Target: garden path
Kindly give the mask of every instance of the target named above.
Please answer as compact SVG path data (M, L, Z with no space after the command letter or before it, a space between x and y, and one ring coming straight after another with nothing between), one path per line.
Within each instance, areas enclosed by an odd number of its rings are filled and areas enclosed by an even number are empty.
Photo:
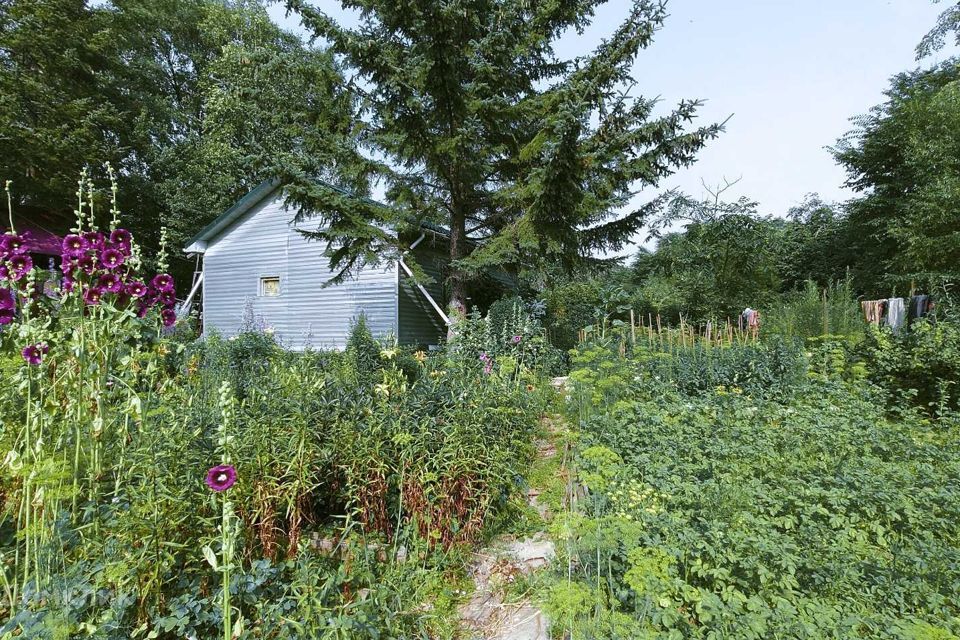
M463 637L472 640L549 640L549 626L545 615L528 596L508 601L506 587L521 577L526 577L548 566L555 556L554 546L544 529L552 515L548 506L538 499L545 487L531 486L527 493L528 504L539 513L543 527L531 535L519 540L509 536L502 536L494 540L491 544L475 553L469 571L476 587L469 601L460 607L460 620ZM560 425L558 416L544 417L544 437L537 440L538 464L547 464L557 457ZM556 470L557 475L565 472L566 459L566 454ZM565 379L554 379L554 386L562 390Z

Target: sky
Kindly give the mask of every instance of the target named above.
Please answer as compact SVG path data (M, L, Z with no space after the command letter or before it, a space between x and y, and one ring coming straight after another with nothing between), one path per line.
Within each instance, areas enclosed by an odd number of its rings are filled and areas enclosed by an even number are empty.
M650 47L638 55L633 76L638 82L636 92L648 97L660 96L664 111L682 99L704 99L699 121L702 125L730 118L723 133L700 153L696 163L665 180L660 187L678 189L696 198L705 195L702 183L712 186L738 180L723 196L732 201L743 195L759 203L760 214L783 215L812 191L828 201L843 201L854 195L843 187L845 172L835 163L827 148L853 127L849 120L881 102L891 75L945 58L951 51L917 63L914 48L950 3L916 0L672 0L667 4L670 16ZM598 10L594 23L582 36L572 32L561 38L555 50L562 56L585 55L614 30L629 9L629 0L612 0ZM273 6L270 13L281 25L296 31L300 26L295 17L286 18L281 7ZM326 0L315 3L350 25L355 19L339 10L339 3ZM640 202L652 198L655 192L643 192Z

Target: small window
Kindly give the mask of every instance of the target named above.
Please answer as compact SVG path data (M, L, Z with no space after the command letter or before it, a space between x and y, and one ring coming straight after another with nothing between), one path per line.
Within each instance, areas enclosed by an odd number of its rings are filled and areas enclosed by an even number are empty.
M280 280L279 276L260 277L260 296L267 297L276 297L280 295Z

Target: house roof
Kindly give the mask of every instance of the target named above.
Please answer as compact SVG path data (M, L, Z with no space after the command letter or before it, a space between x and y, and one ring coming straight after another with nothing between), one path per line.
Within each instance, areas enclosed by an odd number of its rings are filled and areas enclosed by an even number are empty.
M232 223L276 190L280 184L278 180L265 180L247 194L231 207L206 226L189 241L184 248L185 253L203 253L206 249L207 243L228 227Z
M13 213L13 222L18 232L28 234L30 253L48 256L57 256L61 255L62 236L69 232L72 221L68 216L51 212L32 210L27 213Z
M231 207L215 219L194 236L184 247L185 253L203 253L206 249L209 242L230 226L234 222L270 195L281 186L281 181L274 179L262 182ZM444 227L425 221L420 221L420 228L449 238L449 231ZM347 191L334 185L323 183L324 185L342 193L348 193Z

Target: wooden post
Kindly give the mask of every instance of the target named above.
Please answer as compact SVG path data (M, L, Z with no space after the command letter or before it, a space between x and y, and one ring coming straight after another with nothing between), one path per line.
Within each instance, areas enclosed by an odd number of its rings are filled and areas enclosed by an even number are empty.
M635 315L634 311L631 307L630 312L630 318L631 340L631 345L635 346L636 342L636 338Z

